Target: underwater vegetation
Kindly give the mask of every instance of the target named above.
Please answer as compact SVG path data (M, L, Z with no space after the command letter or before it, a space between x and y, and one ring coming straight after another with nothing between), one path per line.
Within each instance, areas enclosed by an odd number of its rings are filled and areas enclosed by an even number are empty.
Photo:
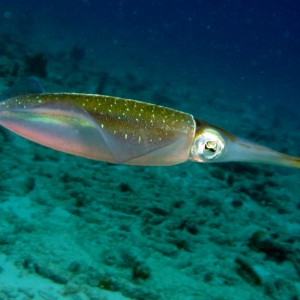
M47 73L47 67L48 61L44 54L42 53L37 53L30 56L27 56L25 59L25 71L28 75L32 75L37 76L42 78L46 78L48 74Z
M85 50L84 48L76 46L74 46L70 51L70 59L75 63L73 64L78 63L76 64L81 63L85 56L86 55Z
M84 48L82 47L75 46L73 47L72 47L69 53L70 58L72 66L72 67L74 70L78 70L78 69L86 55L86 52Z

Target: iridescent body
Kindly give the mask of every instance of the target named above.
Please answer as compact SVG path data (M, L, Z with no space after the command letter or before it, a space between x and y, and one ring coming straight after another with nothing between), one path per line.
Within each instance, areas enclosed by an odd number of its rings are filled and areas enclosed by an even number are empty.
M62 93L54 94L39 93L39 94L18 95L0 102L0 125L28 139L53 149L87 158L113 163L130 165L161 166L174 165L190 160L200 162L212 162L243 161L265 163L300 168L300 160L296 157L291 157L247 141L238 138L217 127L196 119L190 114L156 105L133 100L101 95Z
M113 163L120 163L134 165L171 165L187 160L195 132L195 123L191 115L166 108L142 102L106 96L79 94L40 94L20 96L0 103L0 124L14 132L38 143L58 150L92 159L105 161Z

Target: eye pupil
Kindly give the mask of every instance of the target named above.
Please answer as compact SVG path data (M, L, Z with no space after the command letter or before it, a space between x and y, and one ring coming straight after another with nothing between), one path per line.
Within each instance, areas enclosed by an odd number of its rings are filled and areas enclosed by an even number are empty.
M211 152L215 153L217 149L217 143L214 141L209 141L205 143L205 150L207 150Z

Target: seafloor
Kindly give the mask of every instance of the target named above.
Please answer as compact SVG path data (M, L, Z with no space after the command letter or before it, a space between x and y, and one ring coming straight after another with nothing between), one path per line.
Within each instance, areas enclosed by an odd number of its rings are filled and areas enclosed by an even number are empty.
M276 167L242 164L206 165L191 163L170 167L130 167L91 161L50 150L23 139L1 128L0 203L0 299L28 299L117 300L125 299L148 300L251 300L285 300L300 299L300 226L299 171ZM299 154L299 118L295 112L280 108L282 119L264 105L243 104L243 100L252 96L238 90L199 85L194 82L183 84L166 75L166 71L159 73L141 67L142 63L133 59L130 66L110 61L97 61L97 53L86 55L84 48L69 46L46 54L33 47L2 35L0 61L1 91L27 75L38 75L49 92L66 91L110 94L149 101L191 112L201 118L261 143L292 154Z

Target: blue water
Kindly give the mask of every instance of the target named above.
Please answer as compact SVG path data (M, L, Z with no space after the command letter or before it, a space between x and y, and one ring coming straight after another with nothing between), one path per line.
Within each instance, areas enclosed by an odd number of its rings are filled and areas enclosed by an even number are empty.
M92 162L63 154L29 143L1 129L1 140L4 146L0 153L7 161L1 164L1 203L5 212L11 201L19 204L11 210L23 213L25 205L32 207L32 220L34 236L30 236L30 230L19 229L23 217L15 230L20 236L21 243L0 242L0 254L7 255L8 260L30 275L34 274L62 286L71 278L70 272L82 277L73 294L83 300L95 298L79 286L119 292L130 299L161 300L221 299L223 292L225 299L251 299L251 292L256 299L276 300L300 298L298 252L299 248L299 171L245 165L203 166L187 165L166 169L121 167ZM197 117L271 147L293 155L300 156L300 2L291 0L278 1L256 0L251 1L207 0L145 1L57 0L0 0L0 82L2 91L28 76L38 76L47 92L78 92L107 94L156 103L189 112ZM278 259L275 244L273 254L247 248L250 235L256 231L264 230L288 253L289 248L296 255ZM18 299L19 293L26 299L42 299L32 291L37 298L27 298L20 292L23 282L19 277L13 285L1 285L10 276L0 270L0 299ZM126 259L132 259L134 251L141 251L141 257L150 259L144 268L151 271L150 279L140 269L138 275L143 279L134 280L127 273ZM252 278L253 272L236 258L244 255L259 265L263 274L280 274L259 284ZM182 288L166 282L152 271L160 268L156 258L161 255L168 259L160 262L163 271L169 264L174 268L169 273L171 283L181 278L184 283ZM54 252L63 240L71 239L78 229L77 253L84 252L86 256L72 258L72 245L64 244L62 252ZM55 224L61 224L40 235L46 244L36 248L38 258L32 258L31 249L37 245L39 227L44 221L49 228ZM46 241L51 232L55 235L66 231L66 236L55 245ZM201 262L201 252L211 248L215 259ZM118 253L114 259L108 255L109 249L102 250L105 241ZM241 291L249 288L249 293L240 298L231 290L233 286ZM72 228L63 227L69 213L78 220L71 219ZM179 230L184 230L181 241L174 243L175 237ZM98 271L102 274L97 284L91 279ZM218 246L232 264L222 265L224 259ZM237 265L250 273L245 276L239 274ZM171 276L176 267L181 276ZM70 271L66 265L72 264L77 271ZM1 236L6 234L4 224L0 229ZM134 267L140 267L140 259L136 259ZM203 266L207 266L207 274L202 275ZM46 283L41 292L50 291ZM67 299L60 294L52 299ZM13 287L16 295L6 292ZM164 248L163 243L172 244L170 248ZM192 242L187 246L183 243L185 239ZM136 222L135 230L128 229ZM55 277L49 270L58 271ZM77 222L84 224L77 229ZM40 209L43 218L38 219ZM104 243L100 238L107 235Z
M114 60L119 64L124 61L129 63L134 59L142 59L140 67L155 66L157 71L162 69L167 78L177 77L178 81L182 78L182 85L188 80L198 81L200 90L202 83L208 85L219 84L224 87L239 88L252 92L254 97L262 94L266 103L284 103L298 110L299 88L299 17L300 9L298 1L171 1L146 1L142 4L131 1L59 1L9 1L3 0L0 5L1 11L1 27L11 31L11 38L24 43L30 49L34 42L38 46L42 41L45 53L54 52L63 39L67 43L99 52L99 60ZM109 48L116 43L114 57L109 53L105 52L105 48ZM14 53L15 57L19 57L20 53ZM21 33L16 38L14 33ZM29 35L30 44L26 43ZM5 18L5 14L11 16Z

